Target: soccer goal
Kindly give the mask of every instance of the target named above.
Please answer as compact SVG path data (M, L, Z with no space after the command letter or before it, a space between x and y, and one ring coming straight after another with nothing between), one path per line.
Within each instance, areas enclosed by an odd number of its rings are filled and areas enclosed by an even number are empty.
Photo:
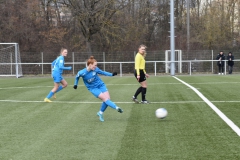
M18 43L0 43L0 76L15 76L18 78L22 76L23 76L21 62L20 56L20 52Z
M176 70L178 70L178 73L182 73L182 50L175 50L175 62L177 62L176 65ZM172 50L166 50L165 53L165 62L166 60L165 67L165 73L169 73L170 67L170 63L167 61L171 61L171 55L170 57L171 51Z

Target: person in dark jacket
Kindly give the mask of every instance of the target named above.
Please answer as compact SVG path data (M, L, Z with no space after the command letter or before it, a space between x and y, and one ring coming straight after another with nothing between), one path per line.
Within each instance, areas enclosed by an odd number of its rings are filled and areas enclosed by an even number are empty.
M220 75L223 74L221 75L225 74L223 73L225 60L224 62L225 59L225 56L223 52L224 51L219 51L221 52L217 55L216 60L218 60L217 63L219 71L218 75L219 74Z
M230 52L229 52L227 57L228 63L228 68L229 74L233 74L232 73L234 62L234 57L232 53Z

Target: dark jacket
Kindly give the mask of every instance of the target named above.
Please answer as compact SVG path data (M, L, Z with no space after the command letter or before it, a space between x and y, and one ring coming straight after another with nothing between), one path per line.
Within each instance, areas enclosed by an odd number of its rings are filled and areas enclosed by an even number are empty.
M224 66L225 61L222 61L226 59L225 58L224 52L222 55L220 54L217 55L216 60L219 60L217 63L218 66ZM221 59L221 60L218 59L222 58Z
M229 55L227 56L228 64L229 66L233 66L234 64L234 56L233 55Z

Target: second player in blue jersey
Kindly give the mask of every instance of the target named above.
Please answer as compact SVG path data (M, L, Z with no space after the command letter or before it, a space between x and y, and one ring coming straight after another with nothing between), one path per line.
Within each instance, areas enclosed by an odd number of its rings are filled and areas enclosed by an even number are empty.
M52 68L53 66L52 73L52 77L54 82L54 86L53 89L52 89L44 100L46 102L53 102L49 99L56 93L60 91L68 85L66 80L62 77L63 70L71 70L72 68L71 66L67 67L64 66L64 57L66 57L68 52L67 49L63 48L62 48L60 52L60 56L52 62ZM61 83L62 85L59 84Z

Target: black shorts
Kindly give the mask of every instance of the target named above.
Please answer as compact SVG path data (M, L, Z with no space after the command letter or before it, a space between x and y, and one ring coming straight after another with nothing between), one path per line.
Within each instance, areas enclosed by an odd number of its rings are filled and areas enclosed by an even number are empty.
M139 82L142 82L146 80L146 76L143 70L140 69L140 75ZM137 73L135 69L134 74L137 80Z

